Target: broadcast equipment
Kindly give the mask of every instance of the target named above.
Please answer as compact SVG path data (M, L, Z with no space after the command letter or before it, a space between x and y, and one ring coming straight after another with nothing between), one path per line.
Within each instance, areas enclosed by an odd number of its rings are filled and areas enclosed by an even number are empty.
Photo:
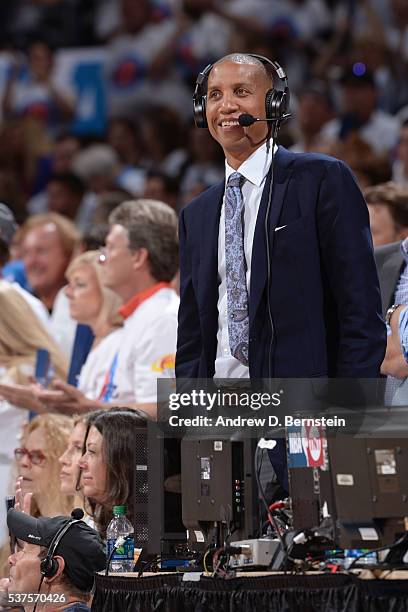
M225 541L232 542L238 539L249 539L255 537L258 525L258 498L253 470L257 439L235 440L226 439L220 440L207 440L183 439L181 446L182 503L182 520L188 531L188 541L192 550L204 550L212 541L217 545L223 545Z
M262 567L268 568L273 564L281 548L279 540L270 538L260 538L258 539L234 541L233 545L244 549L237 555L232 554L229 563L229 567L235 569L241 568Z
M181 471L180 448L181 440L159 437L156 425L149 421L147 426L148 436L147 441L148 485L148 530L149 536L147 546L148 555L168 555L175 559L183 553L186 547L186 530L182 522L181 493L180 477ZM166 565L163 561L162 567Z
M143 424L136 428L133 460L134 464L134 513L129 518L134 528L134 533L135 547L145 548L149 541L148 520L149 501L148 490L148 444L147 427Z
M391 543L408 529L408 438L350 438L341 437L322 440L322 447L325 458L321 466L307 467L293 467L293 456L288 452L290 481L294 525L294 529L310 529L317 526L325 518L331 520L334 540L337 546L343 549L377 548Z

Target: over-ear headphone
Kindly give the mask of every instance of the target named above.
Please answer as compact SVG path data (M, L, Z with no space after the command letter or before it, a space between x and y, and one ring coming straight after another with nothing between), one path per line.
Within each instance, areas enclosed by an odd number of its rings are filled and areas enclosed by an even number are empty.
M262 62L262 64L271 66L279 79L284 82L284 90L279 90L273 87L266 92L265 101L265 108L266 118L275 121L280 121L284 120L289 108L290 94L286 73L278 63L258 54L244 54L255 58ZM207 94L204 89L210 72L214 64L210 64L198 75L193 96L193 113L196 126L200 128L208 128L206 116L206 110Z
M58 562L54 557L55 552L62 539L70 528L76 523L80 522L85 514L81 508L75 508L71 514L72 519L67 523L56 533L49 546L46 557L41 561L40 570L42 578L52 578L57 572L59 568Z

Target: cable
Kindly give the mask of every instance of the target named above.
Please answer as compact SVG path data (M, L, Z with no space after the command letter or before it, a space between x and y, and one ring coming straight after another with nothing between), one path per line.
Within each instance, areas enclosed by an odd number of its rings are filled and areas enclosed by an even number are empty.
M37 593L40 594L41 589L45 576L43 575L42 574L41 579L39 585L37 589ZM33 612L36 612L38 604L40 598L38 598L35 603L35 605L33 609Z
M212 562L213 568L213 572L212 577L216 577L215 576L218 570L220 563L218 560L219 555L222 549L218 548L219 549L216 549L213 555Z
M272 378L272 347L275 334L270 301L271 277L271 260L269 234L269 228L268 228L274 181L274 169L275 147L277 137L280 127L280 121L278 120L273 124L272 131L272 143L271 166L271 178L269 187L268 200L265 216L264 228L267 257L267 305L268 315L271 333L271 337L268 354L268 379ZM272 241L272 247L273 245L273 239Z
M264 523L262 519L262 510L258 508L258 515L260 527L260 531L259 536L262 537L263 531ZM256 482L258 483L258 479L260 482L260 476L262 468L264 455L262 451L261 455L261 459L257 472ZM258 447L256 447L255 454L258 452ZM269 521L266 522L269 524Z
M269 505L269 509L271 512L275 510L283 509L288 508L288 502L284 500L278 500L280 501L273 502L273 503Z
M274 528L277 536L280 542L282 549L284 553L284 563L289 557L287 549L286 544L282 536L274 518L269 509L268 503L267 503L261 482L260 477L258 470L258 446L255 453L255 471L257 487L266 510L267 516L269 522ZM261 448L261 455L262 456L265 449Z
M119 536L116 540L114 546L113 546L108 558L105 572L105 576L108 576L109 572L110 565L113 557L113 555L119 547L123 546L123 545L128 538L129 540L129 536L123 537L125 536Z
M381 552L385 550L391 550L401 544L405 541L408 543L408 533L403 534L397 541L390 545L386 545L375 549L371 549L362 554L355 558L348 568L348 571L352 569L356 565L357 561L366 556L370 554L375 553Z
M209 549L205 552L203 560L203 564L206 575L210 574L206 564L206 559L209 553L210 553L210 549Z
M138 578L142 577L143 573L149 569L156 563L156 564L160 562L162 557L160 556L162 555L158 555L151 559L150 561L146 562L144 566L140 568L139 572L138 573Z
M211 550L211 548L213 548L215 544L215 537L213 534L213 536L210 543L208 545L204 550L204 551L199 554L196 559L196 565L199 566L203 561L205 554Z

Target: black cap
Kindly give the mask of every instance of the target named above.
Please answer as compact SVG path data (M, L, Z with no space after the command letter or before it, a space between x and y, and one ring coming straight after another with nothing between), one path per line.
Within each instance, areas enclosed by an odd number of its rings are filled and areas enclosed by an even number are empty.
M9 207L3 203L0 203L0 239L8 246L10 245L15 232L18 227L13 213Z
M105 548L98 533L84 522L80 520L71 526L62 538L56 549L54 554L63 557L65 562L65 567L64 571L74 586L84 592L91 591L93 584L95 572L103 570L106 566L106 559ZM81 516L78 512L84 513L79 509L75 509L71 517L59 516L51 518L45 517L36 518L13 508L7 512L7 524L12 534L17 538L28 543L49 548L56 534L74 518Z

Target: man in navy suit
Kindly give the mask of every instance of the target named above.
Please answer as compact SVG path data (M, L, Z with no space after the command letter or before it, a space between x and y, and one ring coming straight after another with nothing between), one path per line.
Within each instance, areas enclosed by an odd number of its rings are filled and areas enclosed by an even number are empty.
M292 153L279 146L272 160L268 123L256 122L249 127L241 127L237 119L244 113L259 118L265 117L265 97L271 86L271 76L265 64L254 56L237 54L220 59L209 71L205 99L205 116L211 136L222 146L226 160L226 180L206 190L182 210L180 220L181 280L176 376L180 378L193 378L336 377L378 377L386 346L386 333L381 314L381 300L373 255L367 207L350 171L341 161L321 155ZM243 203L240 230L243 235L244 264L247 295L240 310L233 312L228 282L229 269L236 276L243 265L231 266L231 254L226 254L226 243L236 240L235 229L228 226L230 213L225 214L229 177L240 175L238 191ZM245 318L246 303L249 323L232 332L231 319ZM264 226L273 170L273 186L266 233ZM236 351L229 337L235 335L244 351Z

